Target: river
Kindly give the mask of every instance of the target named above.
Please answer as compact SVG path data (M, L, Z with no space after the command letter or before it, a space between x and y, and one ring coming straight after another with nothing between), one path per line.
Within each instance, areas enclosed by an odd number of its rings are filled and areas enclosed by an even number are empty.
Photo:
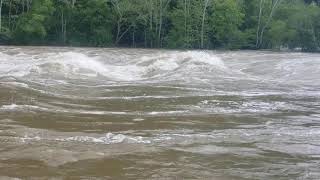
M1 46L0 51L0 179L20 178L39 179L200 179L320 179L320 54L293 53L258 51L181 51L103 48L18 47Z

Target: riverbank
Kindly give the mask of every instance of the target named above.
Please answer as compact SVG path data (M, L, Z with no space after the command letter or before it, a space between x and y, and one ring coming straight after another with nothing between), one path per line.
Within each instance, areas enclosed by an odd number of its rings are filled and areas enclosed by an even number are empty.
M158 48L130 47L118 47L112 46L104 47L84 46L76 46L50 45L18 45L4 44L0 44L0 47L17 47L26 48L30 47L41 48L61 48L86 49L132 49L149 50L168 51L209 51L218 52L229 51L233 52L242 51L255 52L253 51L261 52L265 52L284 53L320 53L320 51L309 52L307 51L302 51L302 49L285 49L287 48L279 49L220 49L192 49L162 48Z

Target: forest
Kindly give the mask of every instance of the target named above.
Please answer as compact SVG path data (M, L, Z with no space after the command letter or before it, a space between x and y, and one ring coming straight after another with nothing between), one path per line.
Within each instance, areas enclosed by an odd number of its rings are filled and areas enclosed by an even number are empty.
M320 51L320 0L0 0L0 44L13 45L39 45L72 46L117 47L162 48L187 49L269 49L278 50L282 49L293 50L300 50L310 52Z

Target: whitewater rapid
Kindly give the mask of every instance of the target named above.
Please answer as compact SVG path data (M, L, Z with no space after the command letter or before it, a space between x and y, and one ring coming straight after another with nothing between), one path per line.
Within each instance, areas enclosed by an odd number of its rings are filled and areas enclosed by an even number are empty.
M320 177L318 173L320 158L320 54L315 54L257 51L181 51L104 48L32 47L0 47L0 174L6 177L16 177L63 178L71 176L75 178L120 179L133 178L155 179L160 178L174 179L178 177L193 179L215 178L228 179L236 178L251 179L268 179L285 178L316 179ZM112 163L111 169L101 169L101 167L110 167Z

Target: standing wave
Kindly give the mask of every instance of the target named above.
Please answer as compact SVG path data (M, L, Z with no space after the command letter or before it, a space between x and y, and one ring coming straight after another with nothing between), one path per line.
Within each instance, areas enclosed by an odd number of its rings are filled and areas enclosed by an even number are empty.
M192 75L197 73L206 74L206 70L216 69L214 70L224 71L226 67L222 60L218 57L207 52L188 51L186 52L174 52L160 53L148 55L134 59L127 56L118 56L119 63L107 58L108 53L104 56L99 56L91 57L83 53L75 52L51 53L44 53L36 56L32 56L24 54L8 55L1 53L0 60L0 77L6 76L21 77L27 78L30 77L39 77L37 78L49 77L53 78L56 77L68 79L94 79L98 77L103 77L117 81L134 81L147 80L151 78L155 78L164 76L181 74L183 76L186 74Z

